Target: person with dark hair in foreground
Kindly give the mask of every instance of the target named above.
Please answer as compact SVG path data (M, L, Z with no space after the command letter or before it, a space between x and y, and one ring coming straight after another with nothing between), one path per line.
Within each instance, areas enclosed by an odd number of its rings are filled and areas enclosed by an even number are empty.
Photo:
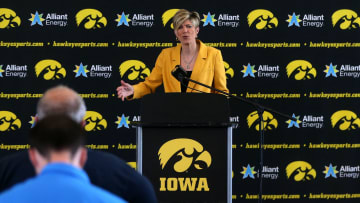
M53 116L48 116L39 122L31 129L29 137L29 142L31 146L29 150L29 155L31 162L35 169L37 176L17 185L6 191L0 194L0 202L76 202L104 202L124 203L126 201L107 191L91 184L89 179L85 172L81 169L85 164L87 157L87 151L84 146L86 137L85 133L81 125L65 115L55 115Z
M152 185L148 179L133 169L123 160L112 154L103 152L88 150L88 159L84 167L84 169L88 175L92 183L121 197L131 203L156 203L157 199ZM37 112L39 120L53 114L64 114L69 116L79 123L84 123L82 119L86 112L85 104L82 98L73 90L64 86L60 85L46 91L38 103ZM36 175L31 163L27 152L23 151L5 157L0 160L0 192L5 190L16 184Z

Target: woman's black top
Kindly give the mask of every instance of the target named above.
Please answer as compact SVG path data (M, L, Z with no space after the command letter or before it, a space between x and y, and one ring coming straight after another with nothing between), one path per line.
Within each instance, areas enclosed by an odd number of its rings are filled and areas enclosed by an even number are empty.
M181 92L184 93L186 92L189 81L187 80L183 80L183 83L181 85ZM191 77L192 71L186 71L188 79L189 78Z

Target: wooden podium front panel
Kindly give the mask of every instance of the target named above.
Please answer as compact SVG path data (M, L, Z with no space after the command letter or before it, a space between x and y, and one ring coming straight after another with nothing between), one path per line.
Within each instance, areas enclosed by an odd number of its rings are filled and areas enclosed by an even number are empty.
M223 127L214 127L210 128L200 127L192 127L152 128L143 127L143 149L142 170L143 174L149 178L153 185L158 197L160 203L171 202L182 202L225 203L227 200L227 158L227 128Z

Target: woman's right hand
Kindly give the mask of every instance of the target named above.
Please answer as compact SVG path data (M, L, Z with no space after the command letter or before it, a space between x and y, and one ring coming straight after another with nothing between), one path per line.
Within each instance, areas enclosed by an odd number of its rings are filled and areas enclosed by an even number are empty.
M121 98L123 102L125 98L134 94L134 89L131 85L127 83L122 80L121 81L121 86L117 87L116 91L117 91L118 98Z

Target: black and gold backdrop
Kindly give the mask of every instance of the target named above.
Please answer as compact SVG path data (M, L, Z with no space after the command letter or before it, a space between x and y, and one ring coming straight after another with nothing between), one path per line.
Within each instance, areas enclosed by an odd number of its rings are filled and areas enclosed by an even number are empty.
M149 74L161 49L177 44L171 25L171 19L177 9L182 8L199 11L201 17L199 40L222 51L230 91L235 95L246 98L298 118L297 123L265 111L265 135L263 177L263 199L268 200L296 200L305 202L324 199L342 201L359 201L360 195L359 185L360 163L359 153L360 101L359 81L360 77L360 4L357 0L345 1L201 1L192 2L178 1L141 2L137 1L69 1L56 2L44 1L2 1L0 8L0 157L28 148L26 136L33 123L37 101L45 90L58 84L63 84L73 88L83 96L88 107L86 129L89 133L89 149L110 151L134 165L136 148L135 131L130 121L139 121L139 110L140 100L121 102L116 96L115 90L122 80L134 84L144 80ZM233 202L256 200L259 189L259 146L258 117L254 114L255 108L245 103L230 100L232 114L230 120L239 126L233 132ZM164 91L159 88L157 95Z

